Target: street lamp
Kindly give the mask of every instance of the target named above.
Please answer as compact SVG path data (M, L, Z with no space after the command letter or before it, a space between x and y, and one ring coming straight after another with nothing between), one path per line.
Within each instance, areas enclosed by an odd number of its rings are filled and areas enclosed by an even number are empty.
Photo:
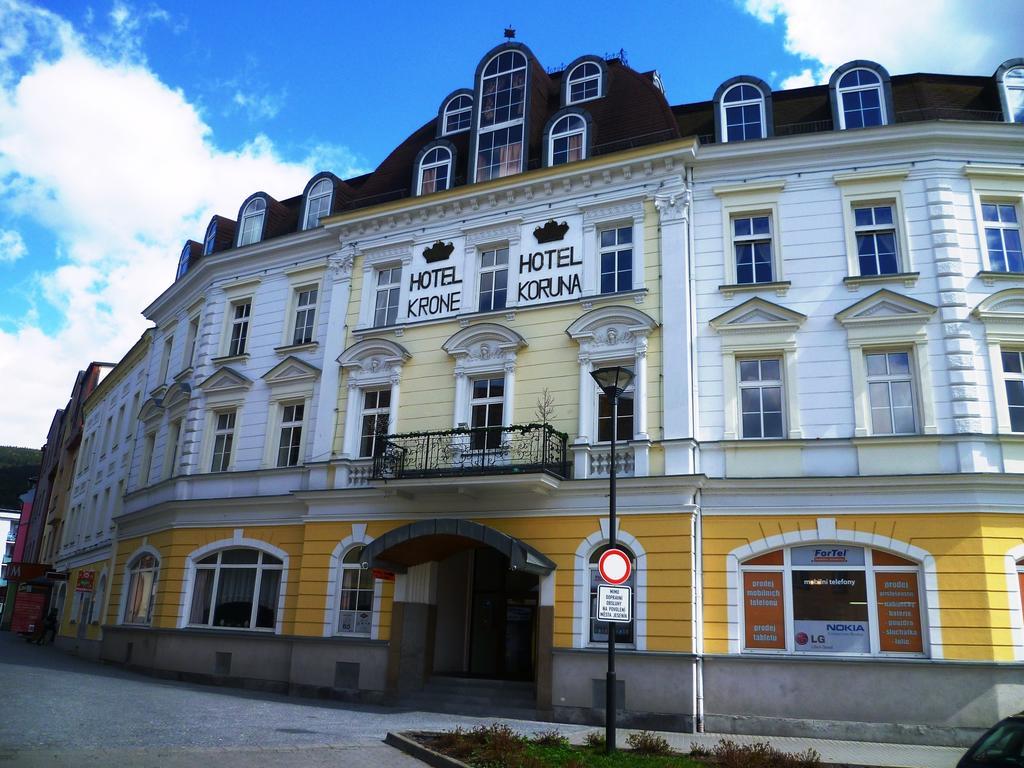
M628 389L634 378L634 371L628 367L616 366L599 369L591 372L592 377L611 404L612 414L609 465L609 549L616 547L616 468L615 457L618 409L618 399ZM608 621L608 659L606 681L606 751L609 755L615 751L616 743L616 714L615 625Z

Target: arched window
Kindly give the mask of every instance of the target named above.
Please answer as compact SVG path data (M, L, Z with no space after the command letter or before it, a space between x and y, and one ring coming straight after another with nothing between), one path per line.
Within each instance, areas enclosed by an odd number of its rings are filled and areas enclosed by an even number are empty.
M238 241L238 247L259 242L262 236L264 220L266 211L266 201L260 197L252 199L245 207L241 219L241 229Z
M480 86L480 106L477 143L476 180L481 182L522 172L524 123L527 77L527 59L521 52L514 50L505 50L492 58L483 69Z
M764 138L765 115L764 96L758 88L748 83L739 83L726 91L721 100L721 123L723 127L722 138L724 142Z
M209 224L204 238L203 255L208 255L213 253L216 245L217 227L217 221L215 217Z
M182 250L180 255L176 273L176 279L180 279L188 271L191 252L191 242L186 242Z
M418 194L429 194L450 188L452 171L452 155L449 148L438 146L426 152L420 162L419 175Z
M742 604L742 650L760 653L772 651L809 654L879 655L924 653L922 581L920 564L883 550L841 544L823 543L779 549L749 558L740 565Z
M127 585L125 604L122 622L126 624L151 624L155 602L159 570L159 561L153 554L144 552L132 560L128 565L126 581Z
M1024 124L1024 65L1007 70L1003 75L1003 95L1006 105L1006 121Z
M877 126L886 124L885 104L881 77L876 72L866 68L856 68L848 71L840 77L837 88L838 110L840 128L847 129Z
M604 582L597 568L601 555L610 548L607 544L596 549L590 556L588 568L589 585L588 642L598 644L608 642L608 622L600 621L596 618L597 614L598 586ZM617 543L616 547L628 555L632 568L630 577L622 586L630 587L633 603L630 613L634 620L628 623L614 623L616 643L635 644L636 604L637 593L636 588L637 574L635 556L629 549Z
M259 550L248 548L229 548L206 556L196 562L188 625L193 626L205 626L221 628L272 629L276 626L283 562L280 558Z
M587 61L580 64L573 68L567 77L568 89L566 103L572 104L600 97L603 91L602 86L601 68L594 62Z
M466 94L461 94L450 100L443 109L443 135L458 133L469 129L471 125L472 109L472 97Z
M321 218L330 214L333 195L333 185L330 179L324 178L314 184L307 195L306 212L303 229L309 229L318 226Z
M372 627L374 592L374 579L370 570L362 568L361 561L364 545L357 545L350 548L343 556L340 563L340 582L337 633L347 635L370 636Z
M102 615L105 602L107 583L107 574L105 571L100 575L94 595L89 618L89 622L93 624L98 624L102 622Z
M553 166L584 159L586 155L586 121L580 116L576 114L569 114L560 118L551 126L549 137L549 164Z

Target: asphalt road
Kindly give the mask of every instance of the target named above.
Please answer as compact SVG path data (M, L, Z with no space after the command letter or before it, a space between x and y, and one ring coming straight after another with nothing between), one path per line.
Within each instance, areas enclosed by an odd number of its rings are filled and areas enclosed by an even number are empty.
M368 768L417 768L423 764L381 743L387 731L448 729L460 725L470 727L484 721L480 719L387 708L355 706L160 680L70 656L54 647L36 647L7 632L1 632L0 645L0 766L99 768L109 766L150 766L160 768L214 764L219 768L281 766ZM516 726L523 732L552 727L548 724L524 722ZM579 726L559 726L566 733L589 730Z

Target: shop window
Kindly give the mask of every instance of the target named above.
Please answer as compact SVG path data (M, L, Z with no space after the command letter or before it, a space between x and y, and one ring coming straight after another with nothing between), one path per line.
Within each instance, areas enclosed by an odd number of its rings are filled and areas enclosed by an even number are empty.
M281 559L265 552L249 548L235 548L224 550L205 556L196 563L188 625L243 629L274 629L276 625L283 564Z
M862 547L825 543L778 550L748 559L739 566L742 590L743 649L748 652L781 652L850 655L924 654L922 586L920 564L891 553Z
M130 562L127 569L127 587L123 623L128 624L151 624L155 604L159 570L159 560L151 553L142 553Z
M607 644L609 622L599 621L596 617L597 613L598 587L604 582L600 574L598 566L601 555L611 547L605 545L597 549L590 555L588 568L589 588L588 638L591 644ZM630 578L621 585L630 588L633 604L630 611L634 621L627 623L614 623L616 644L632 645L635 643L636 605L636 586L637 576L636 559L633 553L618 542L615 547L628 555L632 568Z
M374 592L374 582L371 570L362 568L361 561L364 546L358 545L349 549L341 559L341 581L337 633L369 637L372 629Z

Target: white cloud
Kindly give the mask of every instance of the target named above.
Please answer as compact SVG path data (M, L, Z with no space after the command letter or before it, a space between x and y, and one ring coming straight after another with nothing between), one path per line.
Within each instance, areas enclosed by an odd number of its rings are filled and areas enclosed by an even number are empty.
M277 96L269 94L243 93L240 89L234 93L231 101L245 113L252 120L257 120L273 118L279 113L284 99L283 95Z
M18 231L0 229L0 264L7 263L12 263L24 257L27 252L27 248L21 235Z
M850 60L867 59L880 63L892 74L916 72L935 72L965 74L991 74L1003 60L1020 55L1020 30L1024 28L1024 4L1019 0L934 0L926 4L885 0L744 0L743 9L765 23L780 21L785 25L785 48L808 61L811 68L783 82L785 87L806 85L811 76L818 82L825 82L836 67Z
M210 216L217 212L234 218L240 201L259 188L280 199L299 193L317 167L309 162L284 162L267 136L257 135L241 148L225 152L214 145L212 131L183 92L168 87L141 63L98 53L63 21L49 12L9 0L0 0L0 51L11 51L5 60L0 53L0 209L29 217L53 232L61 256L58 267L35 276L37 308L43 299L61 309L61 324L56 334L45 333L35 310L20 319L16 331L0 333L0 375L6 383L0 405L0 444L41 445L54 410L65 405L77 372L91 360L117 361L131 346L148 323L139 312L172 280L181 245L186 238L200 239ZM26 67L24 56L38 56ZM132 42L121 50L132 53Z

